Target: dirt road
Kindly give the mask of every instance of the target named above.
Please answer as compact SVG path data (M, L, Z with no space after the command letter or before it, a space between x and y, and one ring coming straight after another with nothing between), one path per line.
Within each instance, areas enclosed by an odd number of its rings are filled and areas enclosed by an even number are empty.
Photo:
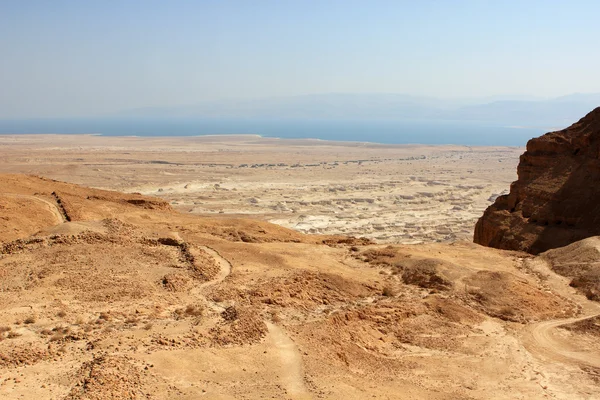
M281 364L281 377L284 386L290 396L294 399L311 399L312 397L305 386L302 359L300 354L295 344L280 327L269 322L265 322L269 331L269 335L274 347L279 353Z
M600 368L600 355L577 347L578 342L561 339L557 331L560 327L600 316L600 305L587 299L573 288L569 286L569 279L559 275L552 271L546 261L538 258L526 260L525 264L528 269L542 277L546 285L554 292L573 301L580 307L583 314L575 318L557 319L544 321L528 326L525 344L531 352L545 358L567 363L573 363Z
M535 347L542 356L549 357L556 361L571 362L575 361L577 363L598 368L600 368L600 354L577 348L577 343L572 341L568 342L559 338L556 334L556 328L600 316L600 313L593 315L588 315L576 318L562 319L545 321L532 325L529 329Z

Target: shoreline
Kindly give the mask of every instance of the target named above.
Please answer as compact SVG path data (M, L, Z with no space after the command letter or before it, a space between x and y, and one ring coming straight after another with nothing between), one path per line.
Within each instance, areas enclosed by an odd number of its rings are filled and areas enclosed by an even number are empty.
M142 135L106 135L98 133L0 133L0 140L4 138L41 138L48 137L71 138L92 138L117 139L139 139L147 141L157 140L158 141L170 140L179 141L197 141L218 143L239 140L257 140L266 142L279 142L283 145L294 145L296 141L305 144L330 146L334 145L358 147L414 148L419 147L435 148L440 147L471 148L492 148L525 149L525 145L521 146L501 145L471 145L447 143L441 144L415 143L393 143L391 144L378 142L322 139L316 138L295 138L273 137L254 134L218 134L196 135L170 135L158 136L150 135L146 136Z
M453 144L468 146L525 146L530 138L545 133L542 129L522 126L519 130L504 124L478 121L348 120L309 120L251 119L247 120L233 119L205 119L107 120L70 120L0 121L0 133L12 135L51 134L93 134L105 137L125 137L129 136L150 137L211 137L215 136L252 137L276 140L304 140L332 142L363 143L389 145L449 145Z

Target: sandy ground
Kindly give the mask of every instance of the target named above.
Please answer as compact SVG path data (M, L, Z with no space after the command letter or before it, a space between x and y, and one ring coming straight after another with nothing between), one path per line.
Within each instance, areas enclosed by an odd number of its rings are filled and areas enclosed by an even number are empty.
M157 199L84 188L51 180L15 175L0 175L0 397L4 399L257 399L271 398L292 399L598 399L600 347L597 340L598 306L569 286L569 280L554 273L545 258L481 247L466 241L409 245L374 244L341 236L307 235L265 222L218 215L211 217L179 212Z
M49 179L0 175L0 397L8 399L265 399L597 399L600 379L599 307L569 285L570 279L556 274L549 264L560 257L560 250L551 258L485 248L470 243L473 226L485 207L513 181L521 148L472 148L453 146L402 146L265 139L250 136L186 138L109 138L79 135L0 136L0 171L36 174ZM155 196L160 199L76 187L53 179L94 187ZM373 241L312 234L338 234L369 238Z
M201 215L242 216L265 220L306 233L342 234L369 238L381 242L414 243L471 239L475 222L497 195L506 193L510 183L516 179L516 164L524 148L399 145L268 139L252 136L220 136L189 138L145 138L127 137L115 138L81 135L22 135L18 136L0 136L0 171L34 174L93 187L140 193L164 198L182 212Z

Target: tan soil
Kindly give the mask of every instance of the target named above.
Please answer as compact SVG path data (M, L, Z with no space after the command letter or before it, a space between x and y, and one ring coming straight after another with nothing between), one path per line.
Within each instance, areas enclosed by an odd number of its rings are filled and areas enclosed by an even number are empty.
M589 399L597 396L599 355L588 331L565 329L591 320L598 307L569 285L570 279L555 274L546 258L482 247L468 242L409 244L384 244L335 236L307 235L259 220L180 213L159 199L79 187L71 184L20 175L0 175L3 224L0 231L0 397L8 399L140 399L252 399L275 398L302 399L406 399L530 399L534 398ZM69 152L95 155L90 149L67 148L66 154L47 148L38 152L55 158L58 174ZM51 202L72 221L61 222L45 201ZM79 163L81 175L71 173L72 180L93 179ZM108 156L104 148L98 157Z
M410 243L472 239L474 223L496 196L508 192L509 184L516 179L516 167L523 148L407 145L387 145L300 140L284 140L260 138L253 136L166 138L105 137L78 135L22 135L18 136L0 136L0 155L4 172L33 173L50 178L94 187L147 194L165 199L175 208L185 213L223 217L239 216L267 220L304 233L337 234L367 237L381 242ZM229 235L238 236L245 230L233 227ZM247 240L253 240L251 234L245 232Z

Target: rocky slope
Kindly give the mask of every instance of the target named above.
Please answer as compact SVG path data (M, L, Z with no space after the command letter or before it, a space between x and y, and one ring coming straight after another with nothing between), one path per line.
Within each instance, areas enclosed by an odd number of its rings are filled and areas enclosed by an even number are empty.
M554 248L561 247L582 239L600 234L600 161L600 108L596 108L578 122L563 130L549 133L528 142L526 152L521 156L518 168L518 180L512 184L508 195L498 197L479 220L475 228L474 241L479 244L502 249L522 250L534 254Z
M379 245L347 237L306 235L267 222L229 218L209 218L175 212L163 201L139 195L97 190L24 175L0 175L0 399L259 399L270 398L293 399L439 399L590 398L597 390L600 350L592 327L599 310L549 269L544 259L517 252L486 248L469 243L414 245ZM572 324L580 324L562 333L558 328Z

